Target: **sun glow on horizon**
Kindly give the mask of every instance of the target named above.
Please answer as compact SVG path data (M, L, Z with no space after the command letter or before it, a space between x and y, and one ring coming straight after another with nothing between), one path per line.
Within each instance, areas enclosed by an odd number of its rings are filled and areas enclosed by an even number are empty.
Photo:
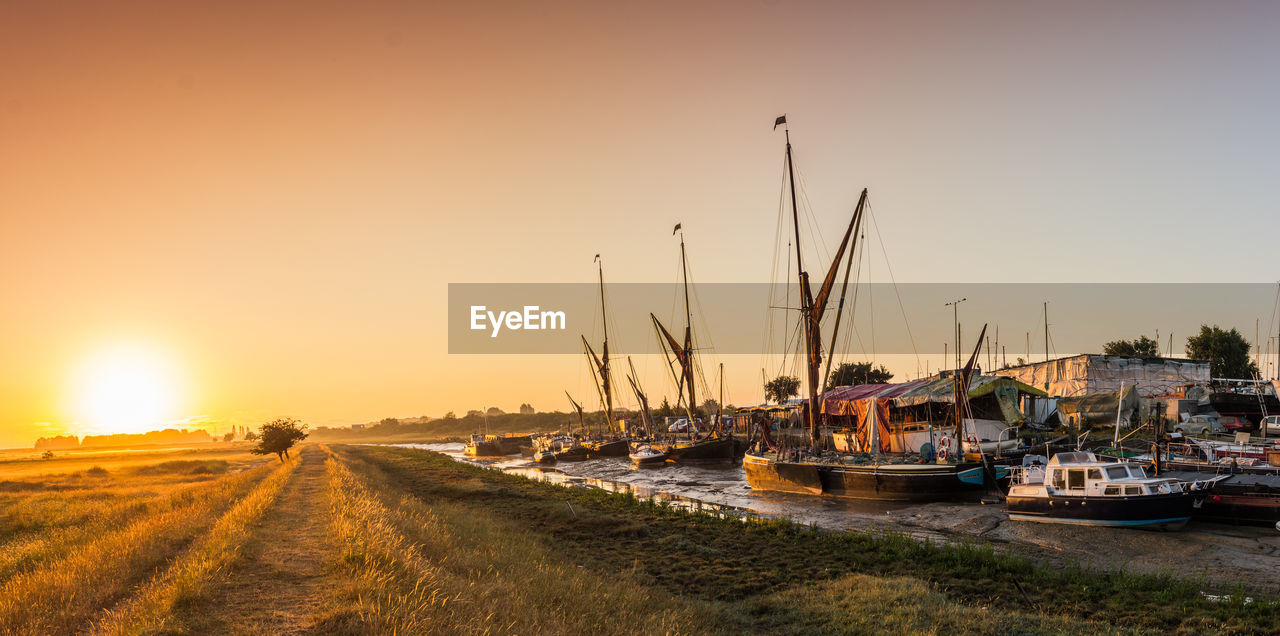
M95 433L139 433L161 428L162 423L175 417L179 399L179 393L175 370L172 364L162 356L149 349L133 346L120 346L101 351L88 358L75 376L74 407L76 415L84 427Z

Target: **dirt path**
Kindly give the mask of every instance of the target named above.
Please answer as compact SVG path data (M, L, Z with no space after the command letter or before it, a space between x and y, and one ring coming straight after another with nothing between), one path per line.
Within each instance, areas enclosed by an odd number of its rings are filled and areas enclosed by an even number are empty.
M233 564L220 589L208 600L191 609L191 624L201 633L295 634L309 632L321 609L323 587L327 581L326 565L333 550L324 525L328 513L325 498L325 454L316 446L301 449L301 464L273 507L257 525L254 538L246 545L240 558Z

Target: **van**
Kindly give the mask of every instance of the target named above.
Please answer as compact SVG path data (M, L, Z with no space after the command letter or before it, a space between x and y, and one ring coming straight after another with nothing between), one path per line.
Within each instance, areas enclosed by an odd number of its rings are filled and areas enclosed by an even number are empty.
M1280 415L1268 415L1262 422L1263 431L1267 437L1280 435Z

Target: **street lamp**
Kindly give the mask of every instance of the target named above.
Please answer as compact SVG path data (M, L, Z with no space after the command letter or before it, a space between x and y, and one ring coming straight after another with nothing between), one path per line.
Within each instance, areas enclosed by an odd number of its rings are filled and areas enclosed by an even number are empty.
M958 305L968 299L966 297L943 304L946 306L951 306L953 309L953 318L955 338L955 368L959 370L960 364L960 350L959 345L960 335L958 319Z

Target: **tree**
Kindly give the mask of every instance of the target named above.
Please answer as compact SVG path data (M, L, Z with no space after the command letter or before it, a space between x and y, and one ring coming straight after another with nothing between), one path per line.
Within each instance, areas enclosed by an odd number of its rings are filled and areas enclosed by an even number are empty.
M535 409L530 404L526 403L522 403L519 409L519 413L526 415L535 413Z
M228 432L222 436L222 441L227 442L234 441L235 432Z
M1109 342L1104 345L1103 351L1105 355L1114 356L1137 357L1159 357L1159 345L1157 341L1143 335L1133 340L1118 340Z
M253 431L249 430L244 435L244 439L247 441L254 441L258 439L258 435Z
M1211 376L1219 378L1238 378L1245 379L1253 377L1257 372L1257 367L1249 357L1250 343L1234 328L1225 331L1216 325L1212 326L1202 325L1199 333L1186 339L1186 354L1193 359L1209 361Z
M846 386L860 384L881 384L889 382L893 376L883 365L874 368L871 362L858 362L854 363L840 363L832 373L827 387Z
M793 376L779 376L764 385L766 401L772 400L779 404L792 397L798 395L800 383L799 379Z
M46 460L53 459L55 455L52 450L46 450L41 454L41 458Z
M259 441L258 445L251 449L251 453L264 455L273 453L277 454L282 462L289 455L288 450L297 443L307 437L306 429L307 425L297 420L290 418L281 418L266 423L260 428Z
M720 411L720 406L717 400L713 399L705 399L702 405L702 410L708 418Z
M496 407L489 407L485 413L489 416L499 416L505 414L500 408Z
M655 417L668 417L675 414L674 408L670 404L668 399L664 395L660 406L652 412Z
M467 411L466 418L472 418L482 417L486 414L479 410L473 409Z
M457 419L457 418L456 414L452 411L448 411L443 417L444 420L453 420Z

